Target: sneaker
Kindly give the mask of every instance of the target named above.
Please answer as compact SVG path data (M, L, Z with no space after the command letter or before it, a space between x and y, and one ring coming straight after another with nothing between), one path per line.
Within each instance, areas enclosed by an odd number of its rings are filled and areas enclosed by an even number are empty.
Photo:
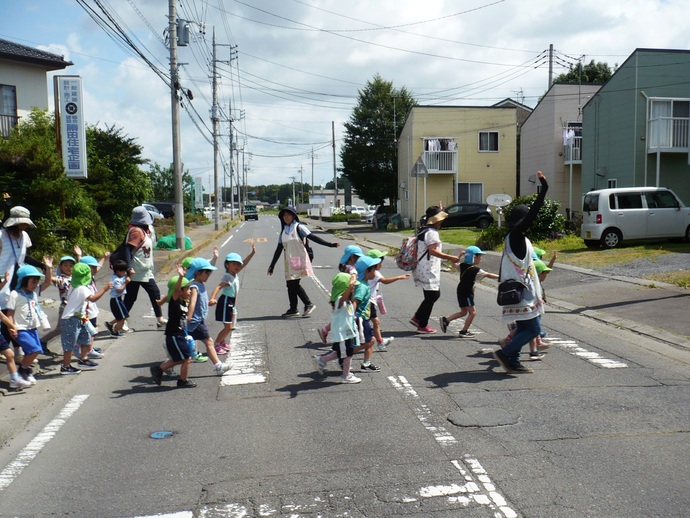
M27 382L31 385L35 385L36 384L36 380L33 374L33 370L30 368L25 368L20 366L18 369L18 373L20 378Z
M281 315L283 318L300 317L300 314L298 310L296 309L292 310L289 310L284 313Z
M323 343L327 343L328 331L325 326L321 328L317 329L317 334L318 332L319 337Z
M113 324L107 321L106 320L105 325L110 334L113 335L114 333L113 328Z
M192 358L192 362L197 363L203 363L207 361L208 361L208 357L200 353L198 353Z
M511 365L510 359L508 357L502 350L497 350L492 353L494 357L507 374L513 374L517 373L515 368L521 364L517 364L517 366Z
M314 304L309 304L305 306L304 311L302 315L302 317L306 318L307 317L311 315L314 311L316 307Z
M545 355L542 353L538 351L533 351L535 352L530 352L529 355L530 360L534 361L537 360L541 360Z
M88 359L79 359L77 363L80 367L93 368L97 368L99 364L87 358Z
M63 375L72 375L81 373L81 370L76 368L71 365L66 366L62 365L60 369L60 374Z
M458 332L460 338L471 338L475 337L475 334L469 331L464 330L460 330L459 333Z
M194 381L187 379L183 380L179 379L178 381L177 379L177 387L180 388L193 388L197 387L197 385Z
M233 364L229 362L226 362L214 368L215 369L215 373L222 376L225 373L230 370L233 366Z
M150 369L153 380L153 382L157 385L161 385L162 381L163 374L163 370L158 366L151 366Z
M214 347L217 354L222 355L226 354L230 351L221 345L223 344L216 343L215 345L214 343Z
M131 333L135 331L134 329L129 327L128 324L128 323L125 319L125 322L122 327L121 330L122 331L125 333Z
M351 373L347 376L340 376L338 380L339 383L348 384L353 384L360 383L362 378L358 378Z
M174 367L172 367L168 369L164 371L163 370L163 375L167 377L173 377L177 376L177 373Z
M409 319L409 323L416 327L420 327L419 323L416 317L414 315L413 317Z
M360 370L364 372L369 371L377 372L381 370L381 368L377 366L372 363L367 363L369 364L362 363L360 369Z
M87 358L92 359L101 359L104 357L103 353L99 352L94 349L93 349L87 354Z
M159 328L165 327L168 321L168 320L164 318L156 321L158 322L156 324L158 329Z
M94 346L93 345L92 350L97 352L99 353L103 353L103 351L100 347Z
M439 320L440 326L443 333L446 333L449 323L448 319L444 316L441 316Z
M321 356L319 355L314 355L312 358L314 365L315 369L321 377L322 375L323 377L326 366L326 363L322 361Z
M26 380L21 377L17 377L19 378L13 380L11 379L9 383L9 387L13 389L20 389L27 388L32 386L32 383Z
M120 337L125 336L125 333L121 331L114 333L113 332L109 333L109 337L115 339L122 338Z
M530 374L534 372L534 371L528 368L521 364L517 364L517 365L512 366L513 374Z
M387 351L387 347L394 339L394 337L387 337L389 338L384 338L382 342L380 343L377 342L376 347L377 345L377 350L381 352Z
M433 334L437 333L437 330L432 328L428 325L424 327L417 327L416 333L420 334Z

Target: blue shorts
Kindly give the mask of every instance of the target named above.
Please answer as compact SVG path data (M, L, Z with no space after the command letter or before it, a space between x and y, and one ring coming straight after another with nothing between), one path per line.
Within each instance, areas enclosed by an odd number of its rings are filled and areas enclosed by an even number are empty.
M111 297L110 302L110 308L116 321L120 321L129 318L129 314L125 305L122 297Z
M348 339L343 341L334 343L332 347L332 350L336 351L339 359L342 359L346 357L351 357L354 353L355 343L355 339Z
M0 352L4 351L11 348L11 346L7 340L0 334Z
M190 357L190 351L184 333L171 336L166 336L165 341L166 348L171 359L175 362L183 361Z
M460 308L470 307L475 306L474 298L473 294L469 294L460 291L459 286L456 292L458 303Z
M91 342L91 336L81 322L81 318L73 316L66 319L61 319L61 338L62 348L64 352L75 351L78 355L80 352L79 345L89 345Z
M37 329L30 329L28 330L18 330L18 335L16 340L20 345L25 355L43 352L43 348L41 344L39 334Z
M189 335L195 339L204 342L210 338L210 334L206 324L202 322L192 331L189 332Z
M372 341L374 337L373 333L373 329L370 320L365 320L361 318L357 318L356 323L361 342L359 345L363 345Z
M218 300L216 307L215 314L215 318L217 322L221 322L227 324L232 323L235 310L235 297L229 297L225 295L221 295Z

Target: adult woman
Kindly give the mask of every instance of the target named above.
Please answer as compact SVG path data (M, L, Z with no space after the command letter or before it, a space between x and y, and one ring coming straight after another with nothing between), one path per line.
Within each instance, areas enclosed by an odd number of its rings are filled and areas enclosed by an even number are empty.
M130 267L129 273L131 281L128 285L124 300L125 305L130 314L137 297L140 286L148 295L157 320L157 327L164 327L167 321L162 315L161 309L157 302L160 298L160 292L154 277L154 271L153 248L155 244L151 228L153 218L143 205L133 209L126 240L125 255L124 259Z
M284 254L285 275L290 308L281 316L287 318L300 316L298 309L298 297L304 304L303 317L307 317L313 313L315 306L311 301L300 283L302 277L313 275L311 263L306 247L306 239L330 247L340 247L340 242L327 242L311 233L309 229L300 221L294 208L288 207L281 210L278 216L282 225L277 247L267 273L272 276L274 267L281 254Z
M443 220L449 216L439 206L431 206L426 211L425 224L418 234L418 263L413 273L413 278L416 286L423 288L424 299L409 322L417 328L417 333L424 334L433 334L438 331L430 327L428 323L434 305L440 296L441 259L449 260L454 264L459 261L459 257L450 255L442 252L442 245L438 231Z
M519 358L522 347L540 334L540 317L544 312L541 287L533 263L534 250L530 241L525 234L537 216L546 196L548 185L542 172L538 171L537 176L542 186L534 203L529 208L525 205L517 205L511 211L506 222L509 232L506 238L501 263L499 283L509 279L518 280L528 287L523 293L523 299L518 304L502 306L502 321L507 324L516 322L516 332L504 349L493 352L493 356L505 370L509 374L531 373L533 371L521 365Z

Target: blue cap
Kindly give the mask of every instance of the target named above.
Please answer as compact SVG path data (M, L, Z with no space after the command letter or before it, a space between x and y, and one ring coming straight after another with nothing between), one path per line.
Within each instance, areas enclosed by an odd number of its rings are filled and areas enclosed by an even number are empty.
M342 256L338 264L344 264L350 259L352 255L363 256L363 252L359 246L353 245L348 245L344 250L343 256Z
M367 269L381 262L381 258L374 258L364 255L359 258L355 264L355 268L357 272L358 276L358 280L364 280L364 275Z
M197 271L206 270L212 271L217 269L207 259L203 258L194 258L191 262L185 276L188 280L193 280L194 276Z
M24 265L17 270L17 287L21 286L22 280L26 277L34 277L45 278L44 274L35 267L30 265Z
M62 256L59 261L58 266L62 264L63 262L67 261L71 261L76 264L77 262L75 258L71 256Z
M464 260L465 263L469 263L471 264L474 260L475 255L486 255L479 247L473 245L468 247L465 251Z
M243 261L241 256L239 254L235 253L229 253L225 258L225 262L236 262L240 264L241 265L243 265Z
M88 265L89 266L93 266L98 268L102 267L101 266L96 259L92 256L83 256L80 261L80 262Z

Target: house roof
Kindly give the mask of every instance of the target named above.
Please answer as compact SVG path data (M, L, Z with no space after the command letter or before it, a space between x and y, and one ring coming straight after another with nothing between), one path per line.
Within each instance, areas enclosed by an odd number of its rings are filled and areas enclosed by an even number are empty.
M37 65L45 68L48 70L59 70L74 64L70 61L65 61L63 56L62 56L2 39L0 39L0 60L4 60Z
M523 104L511 98L506 98L494 104L493 106L498 107L514 107L522 109L529 112L533 112L533 108Z

